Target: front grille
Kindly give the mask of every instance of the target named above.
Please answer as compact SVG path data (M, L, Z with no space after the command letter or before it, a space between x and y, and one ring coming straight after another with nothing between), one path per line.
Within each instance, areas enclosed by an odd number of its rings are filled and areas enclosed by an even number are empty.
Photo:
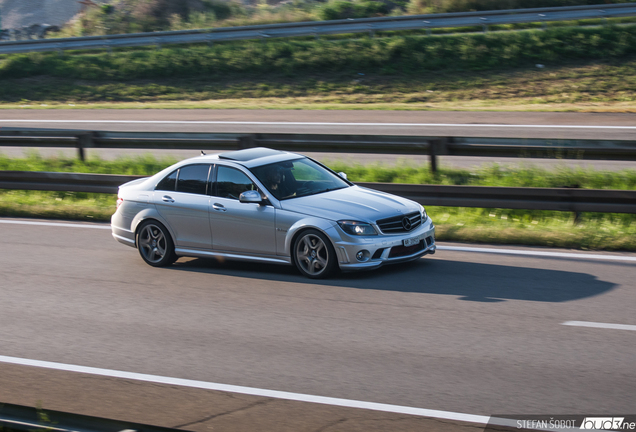
M412 255L413 254L424 249L424 242L423 240L416 244L408 247L401 245L396 246L392 247L389 253L389 258L392 258Z
M379 220L376 222L382 233L387 234L394 234L403 233L411 231L421 225L422 221L420 212L415 212L407 214ZM404 227L405 224L403 219L408 218L410 225L409 230Z

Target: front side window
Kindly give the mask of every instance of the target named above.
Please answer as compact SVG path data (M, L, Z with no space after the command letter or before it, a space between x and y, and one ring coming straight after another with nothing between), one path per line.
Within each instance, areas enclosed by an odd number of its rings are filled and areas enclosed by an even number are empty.
M256 186L249 178L246 174L237 169L223 166L219 166L217 171L216 190L215 195L222 198L229 198L238 200L241 193L250 190L257 190Z
M281 200L317 194L347 187L351 185L330 170L310 159L306 158L301 159L280 162L254 168L251 170L254 174L277 199Z

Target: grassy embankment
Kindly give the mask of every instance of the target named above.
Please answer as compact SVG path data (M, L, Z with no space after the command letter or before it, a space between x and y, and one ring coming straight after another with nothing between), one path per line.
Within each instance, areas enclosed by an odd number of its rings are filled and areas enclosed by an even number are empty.
M636 112L636 25L590 28L557 28L511 32L438 36L400 35L390 37L329 40L284 40L254 41L167 48L77 53L60 56L54 53L36 53L6 56L0 60L0 107L65 108L105 107L114 108L259 108L330 109L383 109L597 111Z
M585 249L624 250L636 251L636 215L593 213L581 213L578 223L574 221L574 215L566 212L438 207L428 206L427 210L436 224L439 240L446 240L509 244L521 244ZM398 168L381 166L346 166L341 163L328 163L334 170L346 172L354 182L383 182L540 187L579 186L585 188L620 189L636 190L636 171L607 172L563 168L553 172L532 167L511 169L494 165L474 172L458 169L441 169L437 176L433 176L427 167L406 165ZM108 221L114 211L115 195L60 192L46 192L11 190L0 190L0 216L54 218L99 221ZM0 156L0 170L55 171L151 175L175 161L169 159L157 160L150 156L136 159L122 159L115 161L90 160L83 162L73 159L56 158L46 159L34 155L25 159L11 159Z
M241 2L217 0L115 0L104 6L87 8L80 18L67 23L54 37L66 37L176 30L210 28L308 21L317 21L388 16L498 10L505 9L537 8L590 5L598 4L600 0L396 0L389 2L370 0L330 0L326 1L304 0L294 0L290 2L268 1ZM524 28L543 25L539 23L522 23L514 25L492 26L497 29ZM472 31L473 29L454 29L435 29L434 32ZM601 19L576 21L580 25L600 23ZM625 3L633 0L605 0L606 3ZM560 22L549 22L549 26L559 26ZM618 20L631 19L627 17Z

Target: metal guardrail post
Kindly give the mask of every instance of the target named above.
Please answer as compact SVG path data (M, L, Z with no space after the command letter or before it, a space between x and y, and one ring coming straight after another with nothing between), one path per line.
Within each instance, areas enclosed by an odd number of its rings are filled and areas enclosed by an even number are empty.
M446 147L447 139L443 138L438 139L433 139L429 141L429 150L431 169L432 174L436 174L438 170L437 158L439 154L440 155L447 154L447 149Z
M487 18L482 18L484 17L480 18L482 25L483 33L487 33L488 31L488 25L484 22L487 21Z
M85 149L93 146L93 132L86 132L88 133L79 134L77 137L77 142L78 156L80 160L85 161Z
M241 149L245 149L252 148L256 147L256 138L255 134L251 134L239 137L238 142L238 148Z
M429 140L429 145L430 165L431 171L435 176L437 173L437 151L436 140L432 140L430 142Z

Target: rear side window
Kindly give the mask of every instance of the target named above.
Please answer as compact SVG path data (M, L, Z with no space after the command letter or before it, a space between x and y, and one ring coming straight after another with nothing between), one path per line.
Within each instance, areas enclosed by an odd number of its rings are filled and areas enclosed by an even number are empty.
M175 170L167 176L160 181L156 187L156 190L173 191L175 191L177 175L179 170Z
M257 190L257 188L247 175L236 169L223 166L219 166L216 183L216 196L223 198L238 199L241 193L250 190Z
M180 167L176 185L176 191L179 192L198 194L206 195L207 191L209 173L210 169L210 165L187 165L189 166Z

